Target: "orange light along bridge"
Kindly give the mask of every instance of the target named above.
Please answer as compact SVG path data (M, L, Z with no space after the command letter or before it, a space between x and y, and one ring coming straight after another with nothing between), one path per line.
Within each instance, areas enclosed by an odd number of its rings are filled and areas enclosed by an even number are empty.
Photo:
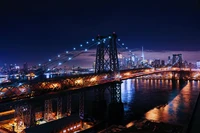
M113 122L117 122L116 118L117 118L123 115L123 104L121 101L121 82L126 79L139 77L154 78L178 80L200 80L200 70L194 69L182 68L180 64L180 60L177 60L174 65L174 66L162 68L146 68L134 69L120 70L118 57L117 46L116 41L117 37L115 33L107 36L99 36L96 38L97 42L96 59L95 64L95 74L89 74L69 76L65 76L47 79L36 80L32 80L20 83L18 82L3 86L0 87L0 103L1 109L6 109L1 111L3 115L10 113L8 110L12 110L11 112L14 113L14 117L5 122L6 121L1 122L0 125L7 129L17 132L21 132L30 127L46 123L66 117L71 115L71 96L73 92L79 93L79 115L82 120L84 117L84 90L91 88L95 90L94 92L96 105L100 105L95 107L96 111L96 116L101 116L103 111L104 113L103 107L105 104L103 101L105 89L108 89L110 93L111 102L109 106L109 117ZM53 111L52 101L56 101L57 107L56 111ZM37 111L36 108L38 106L42 106L44 107L43 111ZM56 61L62 57L65 57L65 55L59 55L55 59ZM45 64L45 66L49 65L53 62L49 58L49 62ZM75 57L81 54L78 53L73 56ZM68 60L72 60L72 57L69 57ZM66 108L65 112L63 112L63 108ZM62 102L67 101L66 105ZM41 104L36 106L34 103ZM179 67L175 67L177 63ZM88 51L85 48L84 51ZM64 97L59 97L61 95ZM116 113L111 113L114 111ZM68 54L68 51L65 52ZM63 58L64 60L67 58Z
M152 68L146 68L134 69L122 70L118 73L111 73L107 72L99 74L86 74L82 75L66 76L56 78L48 79L41 81L38 82L30 81L23 84L19 84L19 86L11 86L1 87L0 90L0 97L1 101L12 99L12 100L16 99L20 99L24 97L31 97L46 93L65 90L70 91L79 89L83 89L85 88L103 84L112 82L117 81L119 81L131 78L143 77L146 76L153 79L173 79L171 78L179 79L180 77L180 73L184 73L184 75L183 79L186 80L200 80L200 70L198 69L180 68L174 67L170 68L166 67L167 68L156 68L158 69ZM153 77L152 75L159 75L159 77L157 76Z

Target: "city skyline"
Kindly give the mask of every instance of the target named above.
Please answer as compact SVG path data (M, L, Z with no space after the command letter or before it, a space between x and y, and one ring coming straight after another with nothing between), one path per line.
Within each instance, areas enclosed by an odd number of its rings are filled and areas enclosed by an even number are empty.
M200 57L200 51L161 51L145 50L144 48L144 59L147 60L153 60L158 59L166 61L168 60L168 56L172 57L173 54L182 54L183 60L183 61L187 61L189 63L197 64L195 63L200 60L195 57ZM78 56L69 61L68 61L61 65L63 66L61 67L65 66L70 67L74 66L79 67L92 67L93 64L95 60L95 56L96 50L92 49L94 50L90 50L80 55L82 56ZM28 63L28 65L29 67L34 66L38 66L38 64L42 64L48 61L48 59L41 59L41 61L39 62L34 63L28 62L22 62L23 63L13 62L9 63L5 62L8 66L11 64L17 64L17 66L23 67L23 65L24 63ZM132 50L132 54L136 55L139 59L141 58L142 54L142 50L134 49L136 50ZM123 52L121 51L122 55L127 58L130 57L130 53L126 51L127 52ZM0 64L0 66L3 66L5 64ZM55 57L57 56L56 54Z
M58 2L48 1L36 1L33 3L26 1L16 1L11 3L7 1L1 1L0 5L3 7L0 9L1 13L0 32L0 64L9 63L21 63L27 62L30 64L36 64L47 60L66 50L72 50L74 46L78 47L80 44L84 44L97 36L98 34L103 35L107 35L115 31L118 36L125 45L132 49L140 49L143 45L145 50L160 51L185 51L194 51L193 55L199 51L200 51L200 28L199 24L200 12L199 3L196 1L159 1L151 2L147 0L130 2L112 1L107 1L96 4L95 2L89 0L86 2L81 1L73 2L74 1L67 2L62 0ZM199 59L192 59L192 62L196 60ZM148 57L152 59L157 57Z

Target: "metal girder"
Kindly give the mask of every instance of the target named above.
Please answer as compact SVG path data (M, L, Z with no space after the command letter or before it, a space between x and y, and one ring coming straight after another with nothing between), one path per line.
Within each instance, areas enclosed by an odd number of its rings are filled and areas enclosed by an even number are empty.
M31 127L35 126L36 122L35 117L35 109L33 105L32 105L30 109L31 116L30 117L30 125Z
M69 116L71 115L71 93L69 92L67 96L67 113L66 111L68 117Z
M96 37L99 42L99 44L97 46L95 66L95 73L109 72L118 72L119 70L118 54L117 50L116 41L117 35L115 34L110 35L105 37L101 36Z
M98 86L94 88L95 97L95 101L105 100L104 99L104 94L105 88L102 86Z
M27 105L23 106L24 122L24 123L26 127L27 128L31 126L31 105Z
M115 82L111 83L111 85L109 86L109 90L111 94L111 103L121 103L121 82Z
M49 121L50 120L50 116L52 112L52 101L50 98L49 100L45 100L45 104L44 113L44 119L45 121Z
M24 127L24 120L23 107L21 106L16 106L15 108L15 112L14 116L16 124L16 129L14 129L18 131L19 129Z
M58 97L60 98L57 98L57 119L63 118L62 117L62 97Z
M79 98L79 116L82 120L84 117L84 95L86 94L82 91L81 93L80 91Z

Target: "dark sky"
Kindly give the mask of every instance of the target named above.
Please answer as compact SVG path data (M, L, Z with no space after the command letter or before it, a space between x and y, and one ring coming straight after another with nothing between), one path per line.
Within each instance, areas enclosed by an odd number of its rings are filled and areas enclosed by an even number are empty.
M115 31L123 42L131 48L141 48L143 45L145 49L156 50L200 50L200 3L196 0L98 0L100 1L92 0L0 0L0 65L5 62L20 63L25 62L34 63L45 60L60 53L73 47L92 39L98 34L106 35Z

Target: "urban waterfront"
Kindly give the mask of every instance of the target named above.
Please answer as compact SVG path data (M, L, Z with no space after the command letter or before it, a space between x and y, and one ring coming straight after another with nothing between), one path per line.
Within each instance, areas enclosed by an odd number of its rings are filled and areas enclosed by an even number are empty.
M157 80L135 79L128 79L123 81L121 88L122 92L121 97L122 95L122 101L124 105L124 123L125 125L130 122L135 120L146 119L151 121L167 123L179 125L184 126L188 123L191 116L199 93L200 85L200 81L189 81L181 88L177 82L176 87L172 86L172 80ZM87 91L86 90L85 101L86 99L85 108L85 112L92 115L92 101L94 101L94 90L92 89ZM75 94L73 97L72 110L78 110L78 104L77 97ZM104 94L108 105L110 102L110 95L108 90Z

